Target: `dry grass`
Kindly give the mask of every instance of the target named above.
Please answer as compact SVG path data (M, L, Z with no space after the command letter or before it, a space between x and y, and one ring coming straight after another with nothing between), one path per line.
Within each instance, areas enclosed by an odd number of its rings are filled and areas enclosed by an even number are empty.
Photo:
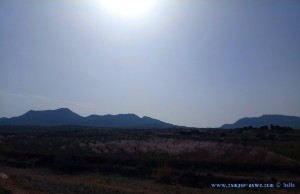
M254 164L273 164L285 166L289 167L294 166L296 162L288 158L272 152L266 149L254 147L247 147L239 145L227 143L223 143L208 141L181 140L175 139L163 139L155 138L157 139L139 140L124 140L103 142L97 141L86 144L80 143L80 147L87 147L91 149L94 153L98 154L109 153L113 154L124 153L128 154L151 153L174 155L187 154L193 154L200 161L222 161L225 163L227 162L238 161L239 164L245 164L249 163Z

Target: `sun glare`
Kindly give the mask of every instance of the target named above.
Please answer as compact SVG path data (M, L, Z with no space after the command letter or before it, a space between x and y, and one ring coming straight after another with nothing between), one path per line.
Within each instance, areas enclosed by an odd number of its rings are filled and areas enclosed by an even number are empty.
M148 14L152 11L155 6L157 2L157 0L100 0L101 4L105 10L106 10L112 14L123 18L139 18Z

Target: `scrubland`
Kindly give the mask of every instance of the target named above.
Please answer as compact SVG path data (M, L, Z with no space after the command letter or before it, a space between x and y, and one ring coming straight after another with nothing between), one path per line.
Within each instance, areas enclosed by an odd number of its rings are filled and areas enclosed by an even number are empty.
M300 177L300 155L299 151L300 143L300 130L234 129L230 130L210 129L167 129L163 130L157 129L146 130L138 129L108 129L73 126L66 126L50 128L36 127L9 127L1 126L0 131L0 173L5 173L9 178L0 179L0 193L254 193L299 193ZM297 188L212 188L211 184L220 183L249 184L253 183L266 184L274 184L279 183L292 182Z

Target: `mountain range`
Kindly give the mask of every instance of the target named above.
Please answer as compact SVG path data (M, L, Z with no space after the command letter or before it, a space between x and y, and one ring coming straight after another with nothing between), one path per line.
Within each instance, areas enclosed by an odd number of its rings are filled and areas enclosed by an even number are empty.
M260 127L266 125L270 126L271 125L277 125L283 127L290 127L296 129L300 129L300 117L295 116L275 115L263 115L259 117L244 118L240 119L234 123L232 124L226 124L222 126L221 127L221 128L226 129L241 128L250 126L255 127Z
M9 118L0 118L0 125L32 125L47 126L70 125L74 125L93 126L102 127L125 128L166 128L179 127L156 119L145 116L141 118L134 114L102 115L104 116L96 115L92 115L85 117L79 115L73 112L67 108L59 108L61 109L51 110L35 111L31 110L21 116Z
M178 126L145 116L143 117L139 117L135 114L101 115L95 115L95 114L85 117L73 112L67 108L59 108L61 109L51 110L35 111L31 110L21 116L9 118L0 118L0 125L28 125L48 126L71 125L94 126L100 127L123 128L168 128L181 127L183 126ZM223 129L228 129L241 128L250 126L255 127L259 127L267 125L278 125L284 127L290 127L296 129L300 129L300 117L293 116L277 115L263 115L259 117L242 118L232 124L226 124L219 127Z

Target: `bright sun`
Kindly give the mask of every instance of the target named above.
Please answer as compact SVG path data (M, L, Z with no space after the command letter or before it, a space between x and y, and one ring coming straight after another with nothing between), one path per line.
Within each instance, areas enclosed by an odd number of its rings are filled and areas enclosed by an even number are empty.
M146 15L152 11L156 4L158 0L102 0L100 1L105 10L106 9L109 12L117 16L124 18L138 18Z

